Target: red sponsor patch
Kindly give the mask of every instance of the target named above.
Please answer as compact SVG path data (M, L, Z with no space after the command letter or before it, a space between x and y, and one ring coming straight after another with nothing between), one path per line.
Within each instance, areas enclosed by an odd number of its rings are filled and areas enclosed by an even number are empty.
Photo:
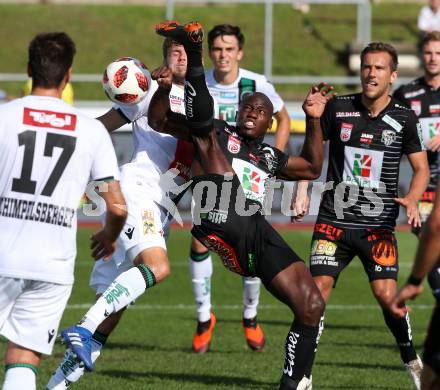
M23 123L28 125L49 128L47 127L62 130L74 131L76 127L77 117L75 114L65 113L43 110L32 109L25 107L23 114Z
M318 232L326 235L327 238L332 241L336 241L339 240L342 235L344 229L340 229L335 227L328 224L315 224L314 229L315 232Z

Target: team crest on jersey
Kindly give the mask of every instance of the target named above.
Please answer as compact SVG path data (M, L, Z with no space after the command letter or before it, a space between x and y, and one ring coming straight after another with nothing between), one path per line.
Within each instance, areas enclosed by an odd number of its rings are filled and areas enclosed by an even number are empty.
M381 141L386 145L384 146L390 146L396 139L396 132L392 130L383 130L382 135Z
M346 142L350 139L353 126L353 124L345 123L343 122L341 125L340 138L342 142Z
M265 151L265 159L267 164L268 170L272 172L275 166L275 155L273 149L269 147L265 147L261 150Z
M412 100L411 103L411 108L418 117L421 113L421 100Z
M232 135L229 135L227 147L229 152L233 154L235 154L239 153L241 146L241 142L239 139Z

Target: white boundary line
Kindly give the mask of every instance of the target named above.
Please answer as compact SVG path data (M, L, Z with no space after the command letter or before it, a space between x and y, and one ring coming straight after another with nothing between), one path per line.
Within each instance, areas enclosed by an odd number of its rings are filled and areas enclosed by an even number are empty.
M164 304L160 304L156 305L152 304L136 304L129 306L129 310L196 310L196 305L180 304L172 304L168 305ZM379 310L380 308L378 304L373 305L363 304L354 305L346 304L348 305L328 304L326 306L326 310L339 310L343 311L348 310ZM277 305L265 304L257 306L261 310L287 310L286 306L281 304ZM213 309L226 310L241 310L243 305L213 305ZM71 304L66 307L67 310L89 309L94 303L85 303L83 304ZM409 305L414 310L432 310L435 305L428 305L421 304L417 305Z

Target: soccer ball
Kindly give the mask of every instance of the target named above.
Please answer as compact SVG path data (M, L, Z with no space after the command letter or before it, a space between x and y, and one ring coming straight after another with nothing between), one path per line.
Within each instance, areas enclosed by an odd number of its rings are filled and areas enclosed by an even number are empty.
M129 57L123 57L114 61L108 65L103 74L102 83L104 90L108 98L115 103L132 104L138 103L146 95L151 84L151 75L147 68L142 62L135 58Z

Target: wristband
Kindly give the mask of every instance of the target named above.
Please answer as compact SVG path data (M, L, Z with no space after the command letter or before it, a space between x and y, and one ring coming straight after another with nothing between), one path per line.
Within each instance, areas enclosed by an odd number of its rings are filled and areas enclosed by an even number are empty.
M407 281L407 284L412 284L410 285L418 286L422 283L423 279L421 278L414 277L413 275L410 275Z

